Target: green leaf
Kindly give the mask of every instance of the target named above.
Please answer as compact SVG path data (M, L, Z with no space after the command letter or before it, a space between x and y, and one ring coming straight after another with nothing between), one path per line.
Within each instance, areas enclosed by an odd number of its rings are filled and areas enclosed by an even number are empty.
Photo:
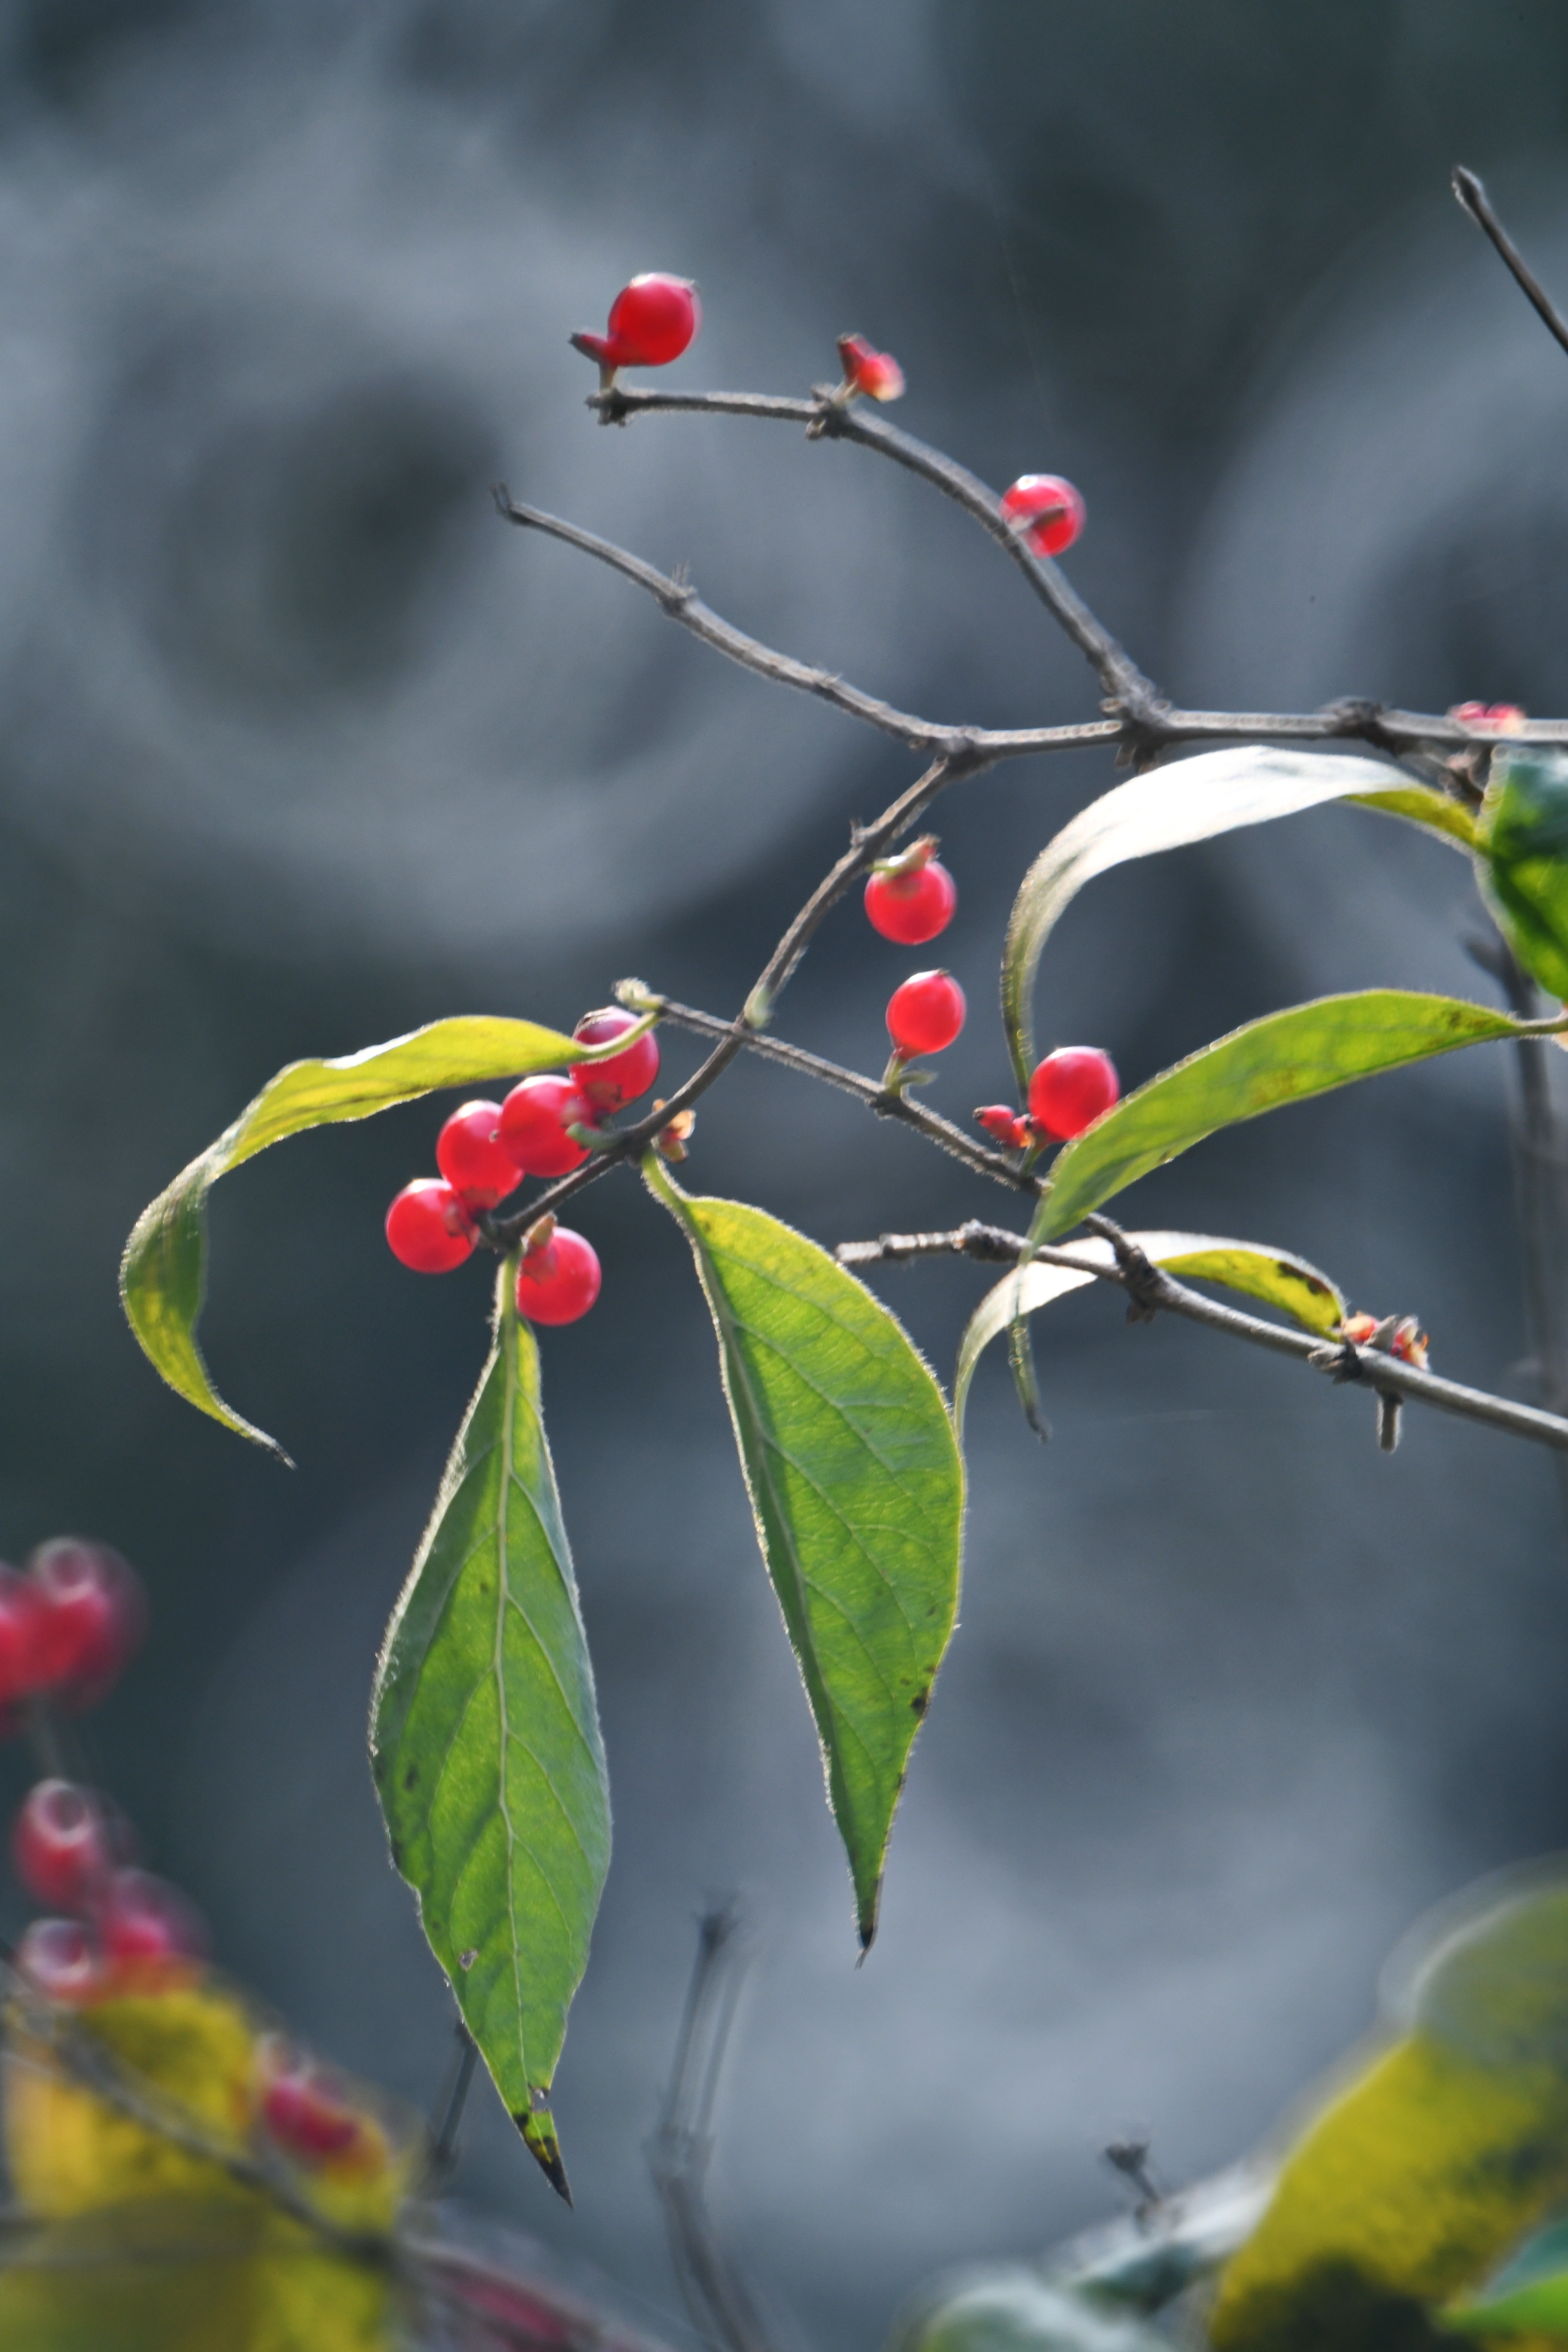
M1483 896L1519 961L1555 999L1568 999L1568 757L1551 751L1495 751L1479 826L1477 872Z
M542 1416L537 1344L514 1308L515 1257L500 1270L494 1347L448 1463L430 1525L390 1623L376 1673L372 1711L371 1758L396 1868L417 1892L423 1927L513 2120L557 2189L568 2194L548 2097L606 1872L610 1842L608 1787L586 1644Z
M1128 1235L1152 1262L1183 1280L1206 1280L1281 1308L1303 1328L1326 1334L1333 1331L1346 1312L1346 1303L1332 1280L1295 1255L1241 1241L1176 1232L1143 1232ZM1036 1261L1003 1276L977 1305L962 1337L953 1387L953 1415L960 1432L973 1372L985 1347L1021 1317L1028 1315L1096 1279L1091 1273ZM1115 1262L1108 1242L1093 1237L1075 1246L1079 1255L1109 1265Z
M1121 1100L1058 1155L1031 1232L1033 1240L1054 1240L1128 1185L1221 1129L1375 1074L1477 1043L1530 1033L1507 1014L1460 1000L1405 991L1373 990L1323 998L1250 1023L1183 1060Z
M127 1243L121 1272L121 1301L135 1335L157 1370L175 1391L224 1425L288 1459L271 1438L230 1410L213 1387L195 1334L206 1285L205 1197L217 1178L286 1137L326 1124L362 1119L438 1088L473 1086L601 1057L626 1047L626 1035L595 1049L531 1022L469 1015L436 1022L414 1033L343 1057L300 1061L282 1069L227 1129L141 1213Z
M1541 2333L1550 2336L1568 2336L1568 2221L1556 2221L1531 2238L1474 2295L1447 2305L1441 2315L1445 2326L1477 2334Z
M1468 812L1442 793L1408 782L1389 763L1343 754L1243 745L1184 759L1119 785L1078 814L1037 858L1023 880L1008 923L1002 972L1002 1012L1020 1088L1026 1087L1036 1060L1031 1006L1036 971L1046 940L1069 902L1089 880L1116 865L1342 799L1426 824L1468 846L1474 826Z
M644 1166L649 1187L686 1230L717 1329L723 1380L763 1552L802 1674L823 1748L830 1802L850 1861L862 1947L873 1939L886 1847L910 1750L954 1623L959 1587L963 1475L952 1428L938 1384L896 1319L869 1291L820 1248L773 1217L741 1202L684 1195L651 1155Z

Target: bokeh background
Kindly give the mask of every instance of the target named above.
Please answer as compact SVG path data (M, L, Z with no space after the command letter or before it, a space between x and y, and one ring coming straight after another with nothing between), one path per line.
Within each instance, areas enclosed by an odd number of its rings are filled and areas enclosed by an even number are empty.
M384 1201L431 1159L432 1106L298 1142L232 1179L216 1200L208 1350L220 1383L299 1458L291 1477L163 1393L120 1322L113 1275L133 1214L280 1064L473 1009L570 1022L624 972L728 1010L815 875L911 771L896 749L719 664L613 579L494 519L492 479L677 565L743 625L933 717L1016 724L1092 714L1095 682L963 518L862 453L719 420L594 428L568 337L638 268L694 274L709 323L678 380L805 391L850 327L899 353L911 385L899 419L1001 484L1031 468L1071 474L1090 509L1072 574L1159 680L1187 700L1294 707L1350 691L1437 709L1461 697L1568 703L1568 367L1447 192L1453 161L1479 167L1550 281L1568 289L1568 22L1550 0L1306 0L1302 6L1033 0L4 0L0 45L0 1547L75 1527L121 1544L153 1588L153 1643L91 1730L98 1768L215 1922L223 1958L332 2054L425 2102L447 2063L450 2006L385 1857L363 1752L371 1662L484 1349L485 1272L420 1283L384 1251ZM634 1181L616 1179L581 1208L607 1272L595 1316L545 1342L550 1420L597 1666L618 1817L615 1868L557 2089L577 2212L559 2209L487 2091L475 2100L461 2193L622 2283L656 2321L675 2304L642 2159L704 1897L743 1889L761 1948L724 2106L717 2197L790 2341L874 2345L899 2299L942 2262L1034 2248L1116 2206L1099 2147L1142 2127L1170 2184L1235 2156L1367 2021L1377 1960L1415 1911L1470 1876L1564 1838L1564 1536L1550 1465L1521 1444L1415 1416L1392 1462L1374 1454L1367 1403L1186 1328L1128 1329L1104 1297L1069 1301L1040 1334L1052 1446L1027 1434L998 1365L976 1389L967 1600L896 1832L880 1941L862 1970L804 1703L754 1547L684 1247ZM1319 990L1392 982L1480 992L1468 875L1447 847L1335 811L1098 882L1047 951L1042 1031L1107 1045L1131 1082L1241 1019ZM1446 1370L1528 1395L1500 1052L1474 1054L1262 1123L1196 1151L1136 1196L1136 1214L1302 1248L1368 1306L1422 1314ZM764 1202L824 1242L1005 1209L952 1165L789 1077L749 1067L703 1106L693 1181ZM1011 767L953 793L940 824L963 896L950 949L973 1011L932 1097L957 1118L1006 1088L993 975L1006 906L1024 863L1114 772L1090 758ZM812 950L783 1032L872 1069L901 959L847 908ZM892 1270L883 1288L945 1371L981 1269Z

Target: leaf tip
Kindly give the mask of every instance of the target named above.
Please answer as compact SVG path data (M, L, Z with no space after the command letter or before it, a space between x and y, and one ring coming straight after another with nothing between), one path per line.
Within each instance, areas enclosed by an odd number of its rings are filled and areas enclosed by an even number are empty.
M546 2107L536 2110L514 2113L512 2119L529 2149L556 2192L570 2209L574 2204L562 2158L552 2118Z

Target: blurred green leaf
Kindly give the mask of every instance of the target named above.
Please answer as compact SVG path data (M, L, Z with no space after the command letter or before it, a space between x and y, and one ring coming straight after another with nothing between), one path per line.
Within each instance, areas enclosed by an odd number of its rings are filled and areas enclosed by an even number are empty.
M1036 1060L1031 1006L1036 972L1045 942L1068 903L1090 878L1121 863L1289 815L1339 798L1420 823L1468 846L1474 826L1468 811L1443 793L1409 782L1386 762L1339 753L1243 745L1173 762L1120 785L1080 811L1034 861L1020 887L1008 923L1002 970L1002 1014L1020 1088L1025 1088Z
M1253 1022L1189 1056L1122 1099L1058 1156L1031 1232L1035 1240L1054 1240L1130 1184L1221 1129L1376 1074L1473 1044L1525 1034L1510 1016L1465 1001L1405 991L1373 990L1320 999Z
M1478 828L1477 870L1482 894L1520 962L1558 1001L1568 999L1568 756L1549 751L1495 751Z
M494 1347L451 1454L430 1525L387 1630L372 1701L371 1758L396 1867L418 1894L423 1927L515 2124L560 2191L567 2193L548 2096L607 1868L610 1842L608 1788L589 1657L542 1416L538 1351L531 1330L515 1313L515 1259L500 1270Z
M794 1646L825 1753L830 1802L849 1857L862 1946L873 1937L887 1843L908 1757L954 1622L959 1587L963 1472L939 1384L891 1313L831 1256L776 1219L742 1203L684 1195L652 1157L644 1164L649 1186L686 1230L718 1333L723 1380L763 1552Z
M895 2323L886 2352L1168 2352L1170 2338L1130 2314L1047 2278L1018 2263L964 2273L925 2292Z
M1527 2333L1568 2336L1568 2221L1558 2220L1531 2238L1476 2294L1449 2304L1441 2314L1445 2326L1481 2335Z
M1346 1311L1345 1300L1330 1278L1295 1255L1237 1240L1175 1232L1132 1233L1128 1236L1153 1263L1183 1280L1205 1280L1279 1307L1307 1329L1328 1334L1334 1330ZM1003 1276L977 1305L962 1336L953 1386L953 1415L960 1432L973 1376L984 1348L1014 1322L1096 1279L1093 1274L1034 1261ZM1075 1246L1079 1255L1108 1265L1114 1263L1110 1243L1092 1237Z
M402 1037L344 1057L297 1062L280 1071L227 1129L142 1212L128 1240L121 1271L121 1299L133 1331L147 1355L169 1385L201 1411L287 1460L272 1439L230 1410L215 1391L195 1335L206 1282L205 1201L217 1178L286 1137L329 1123L356 1121L437 1089L489 1083L625 1051L625 1036L595 1049L528 1021L469 1015L439 1021Z

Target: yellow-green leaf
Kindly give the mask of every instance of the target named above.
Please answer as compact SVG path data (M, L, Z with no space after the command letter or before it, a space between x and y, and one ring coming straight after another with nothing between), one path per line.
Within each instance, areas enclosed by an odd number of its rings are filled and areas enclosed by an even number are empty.
M1568 756L1548 750L1496 751L1477 832L1477 872L1482 893L1519 961L1555 999L1568 1000Z

